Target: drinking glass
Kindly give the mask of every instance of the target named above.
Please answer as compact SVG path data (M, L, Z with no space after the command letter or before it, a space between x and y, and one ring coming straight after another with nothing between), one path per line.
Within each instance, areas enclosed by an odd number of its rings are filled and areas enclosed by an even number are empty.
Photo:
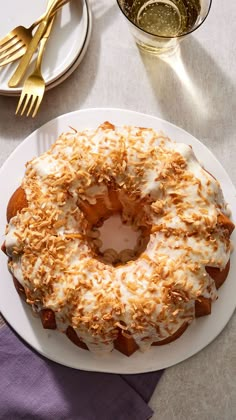
M123 14L129 23L131 31L139 48L155 55L169 53L175 50L180 41L200 27L206 19L210 11L212 0L116 0Z

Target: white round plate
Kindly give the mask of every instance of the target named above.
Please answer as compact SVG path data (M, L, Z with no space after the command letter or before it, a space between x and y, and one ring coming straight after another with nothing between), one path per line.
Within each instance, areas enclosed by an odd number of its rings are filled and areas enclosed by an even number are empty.
M0 292L0 308L3 315L16 332L29 344L41 354L50 359L64 365L82 370L129 374L153 371L171 366L184 360L195 354L211 342L221 332L233 314L236 304L236 284L235 280L236 270L236 258L231 258L231 269L227 280L219 291L219 298L213 305L212 314L194 321L179 339L165 346L153 347L145 353L138 351L131 356L127 357L115 350L111 353L102 357L81 349L70 342L65 335L56 331L43 330L39 319L32 316L31 309L18 296L7 268L7 257L0 251L0 269L1 273ZM65 114L49 122L34 132L17 147L0 170L0 179L5 181L0 183L0 195L1 199L0 214L0 231L3 242L6 220L5 213L8 201L11 195L19 185L23 176L25 162L45 151L63 131L68 131L70 126L80 129L93 128L107 120L117 125L127 124L153 128L164 132L174 140L188 144L192 146L198 158L206 168L210 172L220 181L226 200L230 205L235 223L236 207L236 191L230 179L221 164L207 148L190 134L178 127L168 122L155 117L127 110L113 109L88 109ZM232 240L236 246L236 236L235 231L232 236Z
M68 72L73 67L73 71L77 66L72 66L77 60L84 47L85 42L88 34L89 18L89 8L86 0L71 0L71 2L65 5L58 14L44 54L42 65L42 70L46 83L46 88L52 87L60 83L60 78ZM9 0L4 7L4 14L7 18L2 23L0 29L0 39L15 27L21 25L27 27L46 11L47 0L36 0L33 8L31 0L21 0L20 2L15 0ZM22 84L14 88L8 88L8 82L10 78L17 66L19 61L16 61L0 68L0 94L12 96L21 94ZM36 55L36 53L28 69L25 78L33 71Z

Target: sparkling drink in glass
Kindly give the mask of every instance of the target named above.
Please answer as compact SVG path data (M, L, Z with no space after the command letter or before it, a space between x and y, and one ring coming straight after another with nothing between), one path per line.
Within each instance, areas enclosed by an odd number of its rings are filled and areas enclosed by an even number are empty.
M211 5L211 0L117 0L119 6L124 15L130 23L131 30L139 47L154 54L158 54L175 49L179 41L197 29L205 20L209 12Z

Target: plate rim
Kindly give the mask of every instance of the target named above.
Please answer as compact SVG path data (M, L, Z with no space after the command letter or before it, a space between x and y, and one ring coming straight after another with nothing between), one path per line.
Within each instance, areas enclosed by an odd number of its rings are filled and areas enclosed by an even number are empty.
M119 115L118 119L125 115L129 120L129 116L138 120L138 118L143 118L151 121L154 119L156 123L163 123L182 133L198 144L210 157L214 161L219 165L220 171L227 180L229 184L229 190L233 191L231 205L233 211L234 208L233 221L236 213L236 192L233 184L225 169L215 156L211 150L191 134L182 128L168 121L153 115L139 112L128 109L116 108L109 108L87 108L63 114L47 122L35 130L20 143L10 155L3 164L0 169L0 177L7 166L10 160L14 158L24 146L21 146L32 140L36 133L43 129L44 130L49 126L55 124L56 121L68 119L68 124L71 116L81 115L81 116L92 113L99 114L114 113ZM23 339L27 343L38 352L47 358L56 362L72 368L101 372L125 374L143 373L157 370L163 368L169 367L182 362L202 350L212 342L223 330L231 318L235 310L236 303L234 300L234 304L231 305L231 309L224 320L217 333L212 335L203 345L197 345L194 351L186 355L175 362L170 364L166 363L161 366L156 367L155 364L150 366L147 368L141 366L128 368L122 365L111 368L111 367L92 368L88 365L85 367L80 365L76 366L67 361L62 361L53 355L51 354L46 354L42 350L37 348L22 335L9 321L4 311L2 312L4 317L11 326ZM180 342L191 327L191 324L186 333L175 342L162 347L165 348L172 345L174 352L175 343ZM225 290L230 288L229 283L227 278L227 282L221 287ZM202 320L198 319L197 322L201 324L203 329L205 324ZM234 234L232 241L236 242L236 238ZM81 353L78 350L78 360ZM91 120L91 127L95 126ZM93 359L91 352L89 358ZM27 307L23 309L27 312L28 308ZM232 286L231 282L231 287L236 288L236 285ZM126 358L130 361L132 357L130 358ZM99 364L100 359L96 361ZM234 275L231 272L231 277ZM1 297L0 299L0 306L1 304ZM216 302L213 307L218 303Z
M48 84L45 88L46 91L48 91L62 83L69 77L70 77L82 61L87 51L90 42L92 31L93 22L92 17L92 12L91 7L88 0L84 0L86 4L88 21L87 19L87 29L85 38L81 49L79 53L74 61L68 69L57 79Z

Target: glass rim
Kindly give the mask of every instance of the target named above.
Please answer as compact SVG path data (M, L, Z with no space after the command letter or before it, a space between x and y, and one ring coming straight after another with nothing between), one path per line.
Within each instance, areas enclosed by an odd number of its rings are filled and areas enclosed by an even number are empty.
M209 0L209 6L207 12L204 17L202 21L199 24L189 31L179 35L171 36L166 36L162 35L154 34L145 30L140 27L129 18L124 12L120 4L121 0L116 0L119 7L119 8L126 19L134 26L140 31L151 36L159 38L168 40L169 39L177 39L182 38L187 35L192 33L200 27L205 21L209 14L212 5L212 1L214 0Z

